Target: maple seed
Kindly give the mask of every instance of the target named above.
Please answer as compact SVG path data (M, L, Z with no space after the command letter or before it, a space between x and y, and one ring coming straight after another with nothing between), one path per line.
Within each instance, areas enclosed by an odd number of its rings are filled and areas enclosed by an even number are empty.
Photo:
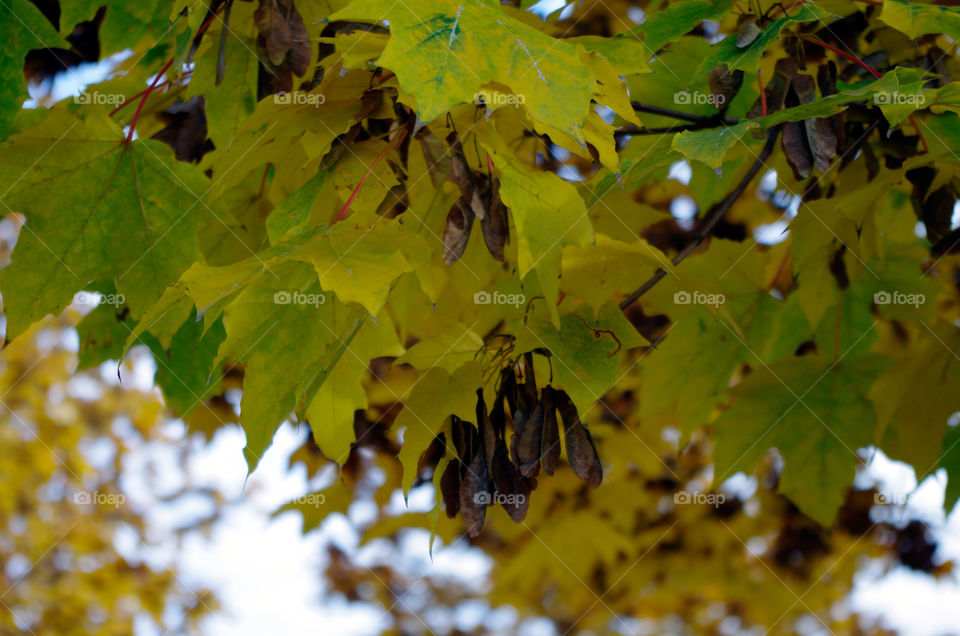
M543 423L541 439L541 462L544 472L548 475L553 475L561 454L559 434L559 427L556 409L554 403L554 391L550 386L546 386L542 391Z
M592 488L596 488L601 484L603 476L602 465L597 454L596 448L589 431L581 422L576 408L565 392L559 390L557 398L557 404L564 427L564 438L568 459L575 474L586 482Z
M448 266L459 260L466 248L473 224L474 213L461 197L454 203L448 214L443 237L444 261Z
M541 442L543 426L543 409L542 404L538 404L534 409L529 418L521 421L520 425L515 430L511 442L511 448L515 463L524 477L535 477L539 473L540 465Z
M444 503L446 514L448 518L454 518L460 509L460 488L461 480L460 475L462 468L461 463L456 459L452 459L447 466L441 478L440 485L441 493Z
M470 537L476 537L480 532L484 523L489 497L490 486L484 453L477 452L467 467L466 473L461 482L459 491L460 507L461 513L467 526L467 532Z

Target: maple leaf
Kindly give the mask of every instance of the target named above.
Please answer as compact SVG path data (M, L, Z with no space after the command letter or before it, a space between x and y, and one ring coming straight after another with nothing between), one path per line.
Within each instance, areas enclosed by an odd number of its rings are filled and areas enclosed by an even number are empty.
M195 168L174 160L169 149L158 142L139 140L124 146L120 129L106 118L104 111L94 111L81 120L58 108L49 114L41 126L12 137L3 148L5 158L2 185L7 211L21 212L27 221L12 257L12 264L0 273L0 289L4 290L9 339L15 337L46 314L56 314L70 304L74 294L95 280L111 279L136 317L160 296L197 257L196 225L200 215L217 214L217 205L203 200L209 184Z

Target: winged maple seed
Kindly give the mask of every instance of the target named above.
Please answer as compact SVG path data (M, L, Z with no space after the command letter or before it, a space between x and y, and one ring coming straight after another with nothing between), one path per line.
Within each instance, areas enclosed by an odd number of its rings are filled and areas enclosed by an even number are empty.
M477 537L484 524L488 505L500 505L515 523L525 518L541 465L547 475L553 475L558 466L561 451L557 410L563 422L565 444L572 471L594 489L602 483L603 471L591 434L581 422L576 408L565 391L546 385L538 392L532 364L532 355L528 352L524 357L522 382L518 382L514 366L502 368L497 394L488 412L482 389L477 389L476 425L451 415L449 428L452 448L446 446L444 433L440 433L421 458L421 463L435 445L454 452L438 482L446 514L450 519L460 513L471 537ZM511 430L509 455L506 435L508 410ZM435 465L442 459L442 454L432 458Z
M456 132L452 131L446 138L450 155L450 170L447 178L459 188L461 196L453 205L448 214L443 236L444 260L448 266L460 259L468 243L474 219L480 218L485 243L490 254L498 261L504 261L504 246L509 240L509 227L506 214L507 210L500 199L499 182L493 173L492 163L487 161L487 174L471 169ZM424 145L424 153L428 153L428 146Z

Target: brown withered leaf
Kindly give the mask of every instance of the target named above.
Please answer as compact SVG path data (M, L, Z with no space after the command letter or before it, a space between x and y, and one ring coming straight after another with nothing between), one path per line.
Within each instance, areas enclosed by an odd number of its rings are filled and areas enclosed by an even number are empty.
M557 405L564 427L564 441L569 462L574 473L592 488L596 488L602 483L603 475L602 465L599 459L596 448L589 431L581 422L575 406L565 392L557 391Z
M506 214L506 209L499 195L499 182L495 177L491 177L491 186L489 190L489 207L486 214L481 221L481 226L488 251L495 260L504 262L504 245L509 242L509 225Z
M462 197L454 203L448 214L443 237L444 261L448 266L459 260L466 248L472 228L474 217L473 211L464 201Z
M486 508L491 497L488 472L484 452L477 452L467 467L466 473L461 481L459 490L460 510L467 528L467 532L470 537L476 537L480 532L485 520Z
M459 460L452 458L441 477L440 487L447 517L452 519L459 512L460 506L460 486L461 480L460 475L462 467Z
M543 425L541 439L541 462L544 472L548 475L553 475L561 454L559 434L559 425L555 406L554 391L550 386L545 386L542 391Z

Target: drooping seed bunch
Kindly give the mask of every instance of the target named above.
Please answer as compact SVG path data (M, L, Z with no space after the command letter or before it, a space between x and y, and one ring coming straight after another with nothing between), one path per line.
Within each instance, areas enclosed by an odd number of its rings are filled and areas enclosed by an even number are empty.
M488 412L481 389L477 389L476 424L453 416L451 430L452 444L456 452L441 478L440 484L447 515L452 518L460 511L472 538L478 535L484 523L487 506L500 504L517 524L526 517L531 492L536 489L540 468L548 475L553 475L559 464L561 453L559 428L562 421L567 457L575 474L594 489L602 483L603 471L591 433L582 423L576 407L564 391L547 385L538 391L531 353L526 353L523 375L519 380L513 365L502 370L497 394ZM506 434L508 420L511 431L508 453Z

